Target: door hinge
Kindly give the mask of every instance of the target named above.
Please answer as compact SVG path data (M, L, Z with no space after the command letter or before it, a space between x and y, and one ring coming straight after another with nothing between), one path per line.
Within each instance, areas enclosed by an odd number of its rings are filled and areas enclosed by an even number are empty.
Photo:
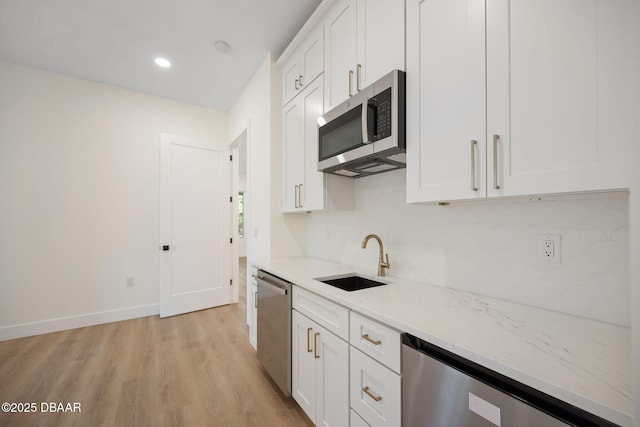
M234 243L233 242L233 238L228 239L230 240L230 244Z
M231 195L229 199L231 203L233 202L233 198Z
M232 279L230 279L230 286L232 286Z
M230 155L229 158L230 161L234 160L233 159L232 155Z

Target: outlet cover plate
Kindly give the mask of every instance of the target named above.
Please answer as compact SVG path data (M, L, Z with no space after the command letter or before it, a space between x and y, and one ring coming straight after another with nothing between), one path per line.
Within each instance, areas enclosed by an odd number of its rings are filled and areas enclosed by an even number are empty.
M550 263L561 263L561 239L559 234L542 234L538 236L538 256L541 262Z

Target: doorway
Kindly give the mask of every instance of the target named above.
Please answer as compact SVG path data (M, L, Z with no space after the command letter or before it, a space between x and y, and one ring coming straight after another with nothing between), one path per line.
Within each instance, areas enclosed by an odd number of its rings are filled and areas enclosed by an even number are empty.
M232 262L233 268L233 282L239 285L233 287L232 302L246 302L248 267L247 259L250 249L249 226L250 222L249 213L250 198L248 158L249 148L249 137L248 130L244 129L231 143L232 163L232 189L233 199L232 228L234 232L233 258Z

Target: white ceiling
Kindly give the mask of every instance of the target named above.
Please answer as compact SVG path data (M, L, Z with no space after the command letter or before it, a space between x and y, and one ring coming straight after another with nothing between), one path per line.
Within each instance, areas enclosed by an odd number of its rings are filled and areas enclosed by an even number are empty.
M113 85L137 91L222 110L228 111L269 51L281 53L319 4L321 0L0 0L0 60L21 64ZM153 63L157 56L167 57L174 65L169 69L161 69ZM231 44L231 51L225 55L216 51L214 44L218 39Z

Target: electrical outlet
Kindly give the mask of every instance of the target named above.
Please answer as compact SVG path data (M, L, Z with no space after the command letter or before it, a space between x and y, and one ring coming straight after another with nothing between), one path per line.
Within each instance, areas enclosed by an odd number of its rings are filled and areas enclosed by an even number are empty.
M134 287L135 285L135 278L133 277L127 277L126 280L126 287Z
M553 263L560 263L561 259L560 254L561 254L560 235L558 234L549 234L545 235L538 235L538 251L539 257L542 262Z

